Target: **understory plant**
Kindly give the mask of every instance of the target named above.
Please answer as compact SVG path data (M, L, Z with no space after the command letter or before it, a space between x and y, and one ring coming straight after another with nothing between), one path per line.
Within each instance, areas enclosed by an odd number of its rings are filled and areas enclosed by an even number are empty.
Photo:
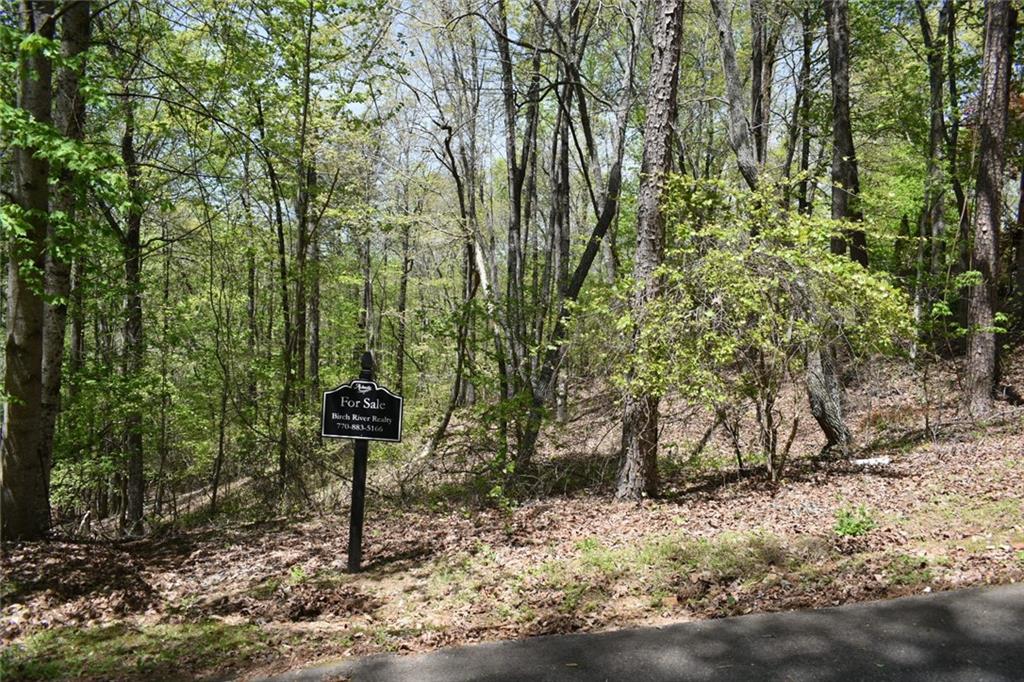
M661 393L674 388L686 399L719 415L737 414L746 404L756 416L756 432L751 439L753 448L762 455L772 481L781 476L795 436L800 414L779 400L785 382L805 380L807 351L837 347L848 362L900 351L902 341L912 337L908 301L883 272L875 272L829 250L829 238L842 230L834 221L783 209L773 191L747 192L731 189L722 183L675 176L666 191L666 257L660 270L661 296L651 303L640 336L639 351L633 360L631 381L642 382L646 389Z

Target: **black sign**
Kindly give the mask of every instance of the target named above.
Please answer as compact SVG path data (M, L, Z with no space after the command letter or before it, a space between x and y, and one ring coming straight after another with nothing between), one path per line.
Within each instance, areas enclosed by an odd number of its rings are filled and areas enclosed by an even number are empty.
M401 441L403 408L403 398L368 380L355 380L323 394L322 436L327 437L397 442Z

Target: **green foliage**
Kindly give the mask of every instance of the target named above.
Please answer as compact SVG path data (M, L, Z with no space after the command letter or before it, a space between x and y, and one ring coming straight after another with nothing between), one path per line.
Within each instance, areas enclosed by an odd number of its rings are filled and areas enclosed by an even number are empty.
M780 472L787 446L779 440L779 430L794 421L782 413L777 399L783 382L801 377L807 351L839 343L855 359L899 352L902 342L912 336L908 300L885 273L869 271L845 257L828 252L829 237L842 228L831 221L805 216L778 207L777 198L771 190L753 194L731 190L722 183L676 177L670 182L667 193L667 254L661 270L663 296L649 304L639 330L639 352L627 370L633 385L659 394L673 388L691 402L719 411L747 403L757 411L759 423L758 444L774 477Z
M845 537L858 537L866 534L875 528L877 524L870 512L865 506L861 505L855 508L843 507L837 510L834 531L837 535Z
M900 553L889 559L886 569L890 583L894 585L911 587L923 585L931 582L934 576L927 559Z

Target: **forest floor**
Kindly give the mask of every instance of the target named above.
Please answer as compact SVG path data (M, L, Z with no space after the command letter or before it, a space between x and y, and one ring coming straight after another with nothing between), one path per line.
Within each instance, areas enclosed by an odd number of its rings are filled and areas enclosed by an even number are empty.
M637 504L614 502L609 490L615 467L615 412L597 397L578 406L573 422L553 430L539 468L548 484L544 495L518 505L489 507L445 495L414 503L369 497L363 573L345 574L347 514L245 523L224 521L129 542L51 542L4 546L0 595L0 678L13 679L185 679L259 676L339 657L389 651L412 652L471 642L575 631L593 631L750 613L808 608L1024 579L1024 409L1001 403L992 419L979 425L956 415L954 374L932 369L927 402L920 379L909 379L900 365L879 365L850 392L851 419L860 447L856 458L884 458L875 464L818 460L815 429L802 422L794 446L794 459L780 485L771 484L752 461L740 477L728 439L717 431L698 454L693 451L709 422L665 405L663 496ZM1024 361L1018 351L1007 368L1007 382L1024 393ZM787 398L795 409L803 399L796 390Z

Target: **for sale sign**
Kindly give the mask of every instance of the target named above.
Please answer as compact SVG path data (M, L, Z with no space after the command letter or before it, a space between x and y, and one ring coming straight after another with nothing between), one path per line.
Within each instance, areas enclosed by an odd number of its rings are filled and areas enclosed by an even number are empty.
M323 394L322 436L327 437L397 442L401 441L403 409L403 398L369 380L355 380Z

